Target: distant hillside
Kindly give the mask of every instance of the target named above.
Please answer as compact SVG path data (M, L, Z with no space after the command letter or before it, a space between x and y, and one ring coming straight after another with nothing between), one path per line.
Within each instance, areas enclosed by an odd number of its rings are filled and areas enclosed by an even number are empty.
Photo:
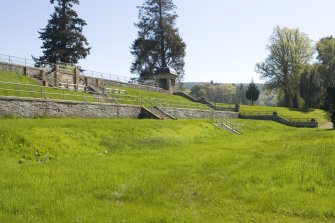
M183 82L183 86L188 89L191 89L194 85L209 84L209 82ZM262 89L263 89L264 85L265 84L262 84L256 83L259 88ZM236 86L240 86L241 83L231 83ZM246 86L250 83L242 83L244 87L245 86ZM214 83L217 84L225 84L223 83Z

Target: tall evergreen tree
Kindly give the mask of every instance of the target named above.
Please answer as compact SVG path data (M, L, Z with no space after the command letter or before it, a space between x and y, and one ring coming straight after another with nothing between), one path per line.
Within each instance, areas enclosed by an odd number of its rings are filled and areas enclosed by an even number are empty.
M43 56L33 59L37 60L55 63L60 61L66 63L77 64L80 59L86 58L90 51L86 37L82 34L83 28L86 24L85 20L78 18L77 12L72 9L74 5L79 5L79 0L50 0L50 4L56 4L54 8L55 10L48 22L47 26L39 32L40 38L43 42L42 48L43 50Z
M171 0L146 0L142 6L138 7L139 11L139 22L135 26L139 29L138 36L133 43L131 47L131 53L135 58L135 59L131 66L131 72L139 74L141 78L150 78L157 68L171 67L177 71L181 78L184 76L184 61L186 45L179 34L178 28L176 28L176 20L177 18L176 7Z
M260 92L259 91L259 90L254 82L252 81L248 86L246 93L246 98L249 100L251 100L253 106L255 100L256 101L257 101L259 97Z

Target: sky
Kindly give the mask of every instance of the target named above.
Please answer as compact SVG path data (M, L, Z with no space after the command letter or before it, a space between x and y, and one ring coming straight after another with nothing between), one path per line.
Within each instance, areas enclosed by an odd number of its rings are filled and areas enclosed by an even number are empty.
M253 79L257 83L265 82L254 70L256 63L264 61L268 54L266 47L269 38L275 26L298 28L315 42L321 38L335 34L335 25L334 0L205 0L174 0L179 17L177 21L177 25L181 36L187 45L185 63L185 82L208 82L212 80L218 83L248 83ZM81 60L79 64L83 69L130 77L135 75L130 74L130 67L133 57L130 53L130 47L137 35L137 30L134 25L138 20L138 11L136 7L143 4L145 0L81 0L80 5L75 7L79 17L85 20L88 25L84 27L84 32L92 48L89 56L85 59ZM29 58L43 54L41 48L42 42L39 38L38 31L46 26L48 20L53 11L53 7L48 0L0 0L1 4L0 23L0 54Z

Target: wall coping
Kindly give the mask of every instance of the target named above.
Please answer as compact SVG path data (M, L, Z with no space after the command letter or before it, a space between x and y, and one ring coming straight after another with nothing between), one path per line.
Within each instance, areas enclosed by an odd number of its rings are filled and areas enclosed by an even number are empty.
M223 112L228 113L232 113L234 114L239 112L230 111L226 111L214 110L196 109L186 108L174 108L164 107L160 107L163 109L167 109L176 111L183 110L199 111L203 111L217 113L221 113Z
M92 102L87 102L68 100L49 99L34 98L24 97L5 96L0 96L0 100L12 101L14 100L32 102L34 101L39 102L52 102L66 104L74 104L93 105L105 105L110 106L129 107L140 108L143 106L134 105L120 104L110 103Z

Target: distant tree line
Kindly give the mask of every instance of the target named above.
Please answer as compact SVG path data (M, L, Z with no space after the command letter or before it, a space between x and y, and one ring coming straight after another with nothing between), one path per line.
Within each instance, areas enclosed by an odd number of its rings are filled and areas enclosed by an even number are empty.
M254 90L256 87L259 91L259 96L256 100L256 96L252 93L253 98L247 99L247 92L250 84L225 84L215 83L212 81L209 83L195 84L190 87L190 92L191 96L198 98L204 97L210 101L223 103L230 104L239 104L250 105L257 101L256 104L258 105L277 106L277 93L275 90L271 90L265 89L263 84L258 84L251 82L255 86L250 87Z

